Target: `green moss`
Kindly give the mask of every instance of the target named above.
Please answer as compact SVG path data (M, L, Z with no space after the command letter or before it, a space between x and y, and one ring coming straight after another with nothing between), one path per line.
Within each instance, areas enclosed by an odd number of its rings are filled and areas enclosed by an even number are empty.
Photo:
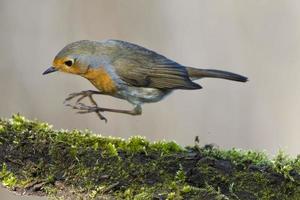
M297 162L295 162L291 159L290 159L288 155L286 155L283 151L279 151L278 155L277 155L273 161L273 167L275 171L283 175L285 176L283 177L290 179L292 181L294 181L293 177L290 175L290 171L294 169L296 170L300 170L297 168L294 168L297 167L297 163L296 166L292 166Z
M197 146L184 148L173 142L158 141L153 143L140 136L131 137L128 141L119 138L103 137L87 131L71 130L53 130L50 125L36 121L31 121L20 115L15 115L10 119L0 119L0 164L2 168L0 175L0 180L4 186L29 193L35 193L39 192L55 198L74 198L92 199L100 197L106 199L133 199L137 200L146 199L201 199L205 200L218 199L266 199L295 200L300 199L300 156L293 159L281 152L273 159L269 159L265 153L233 149L224 151L209 145L202 147Z
M0 125L0 133L4 132L5 130L4 126L2 125Z
M184 151L184 149L180 146L174 142L169 142L161 141L157 141L159 142L155 142L151 144L150 143L150 147L152 151L160 152L161 154L161 156L166 155L172 153L174 153L179 152L177 153Z
M180 167L178 171L176 173L175 179L177 182L184 183L186 180L186 176L184 171L182 167L182 165L180 165Z
M128 142L125 143L127 144L122 147L128 152L131 153L138 153L142 152L147 153L146 150L149 146L149 142L143 137L139 136L134 136L130 138L129 138Z
M2 163L2 169L0 175L0 179L3 185L4 186L5 186L9 188L14 188L12 187L16 186L17 182L18 182L16 176L11 172L7 169L7 165L4 163Z
M104 152L108 155L106 156L117 157L118 156L118 152L114 144L110 143L108 143L105 149L106 149L106 152Z

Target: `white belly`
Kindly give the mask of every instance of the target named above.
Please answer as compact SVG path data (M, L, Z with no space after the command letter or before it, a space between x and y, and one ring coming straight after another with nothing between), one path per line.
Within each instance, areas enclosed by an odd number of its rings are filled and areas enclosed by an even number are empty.
M114 96L119 98L124 99L135 105L140 105L144 103L148 103L157 102L161 100L167 95L171 92L169 91L163 91L155 88L151 88L133 87L127 87L123 89L118 91Z

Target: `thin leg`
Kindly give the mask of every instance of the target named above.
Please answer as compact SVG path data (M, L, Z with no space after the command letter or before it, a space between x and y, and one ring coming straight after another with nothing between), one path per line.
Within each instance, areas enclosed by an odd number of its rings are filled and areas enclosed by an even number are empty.
M88 90L85 91L82 91L78 93L73 93L69 94L69 96L65 99L64 103L65 103L75 98L75 97L79 97L76 101L76 103L78 103L83 99L87 97L90 97L95 94L105 94L100 91Z
M105 120L106 123L107 121L107 119L100 113L103 112L111 112L127 114L132 115L141 115L142 111L142 109L140 105L136 105L133 110L128 110L114 109L98 107L98 106L92 95L97 94L105 94L100 91L99 91L88 90L77 93L73 93L71 94L66 98L64 103L65 103L77 97L79 98L76 101L75 105L67 104L65 105L74 109L79 110L78 113L83 114L88 113L95 112L97 115L101 120ZM88 106L80 102L87 97L88 97L93 106Z
M111 112L127 114L132 115L141 115L142 111L142 109L140 105L138 105L132 110L126 110L116 109L104 108L96 106L95 107L89 106L84 105L86 104L78 103L78 104L71 107L74 109L81 110L78 113L82 114L94 112Z
M107 124L107 118L103 115L99 112L101 111L95 111L95 112L100 119L100 120L104 120ZM91 95L89 96L88 96L92 104L96 107L98 107L97 103L96 102ZM77 99L77 104L79 102Z
M73 93L68 96L65 100L64 103L65 103L79 96L80 97L76 100L76 104L74 105L68 104L65 105L68 106L69 106L75 109L76 109L77 106L75 105L81 103L79 102L88 96L90 101L95 107L99 107L98 106L96 102L93 98L92 95L97 94L103 94L103 93L99 91L88 90L77 93ZM106 117L103 116L100 112L101 111L94 111L100 119L105 121L106 123L107 121Z

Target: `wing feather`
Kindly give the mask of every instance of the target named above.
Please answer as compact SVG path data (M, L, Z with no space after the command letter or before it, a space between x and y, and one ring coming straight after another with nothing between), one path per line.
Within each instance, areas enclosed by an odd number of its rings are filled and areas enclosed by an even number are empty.
M112 64L115 68L117 75L125 82L133 86L142 87L148 87L162 89L200 89L201 86L191 81L188 75L188 73L185 67L155 52L134 44L122 41L116 40L109 40L108 43L110 43L118 48L118 55L113 58Z

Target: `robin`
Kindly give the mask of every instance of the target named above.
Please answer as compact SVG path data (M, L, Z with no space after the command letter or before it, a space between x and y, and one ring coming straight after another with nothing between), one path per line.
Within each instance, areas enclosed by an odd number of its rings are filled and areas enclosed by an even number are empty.
M90 90L70 94L66 100L67 102L74 98L78 98L75 105L68 105L75 109L79 110L79 113L89 113L94 112L103 120L107 121L101 112L110 112L123 113L131 115L140 115L142 111L141 105L145 103L151 103L160 101L176 89L193 90L201 89L202 87L193 81L199 79L208 77L226 79L234 81L246 82L248 77L225 71L209 69L200 69L182 65L166 57L144 47L124 41L111 40L99 41L82 40L66 45L55 57L52 66L45 71L43 75L58 71L79 75L87 79L96 87L98 91ZM132 110L123 110L99 107L91 95L96 94L107 95L126 100L135 106ZM88 106L80 102L87 96L94 106Z

